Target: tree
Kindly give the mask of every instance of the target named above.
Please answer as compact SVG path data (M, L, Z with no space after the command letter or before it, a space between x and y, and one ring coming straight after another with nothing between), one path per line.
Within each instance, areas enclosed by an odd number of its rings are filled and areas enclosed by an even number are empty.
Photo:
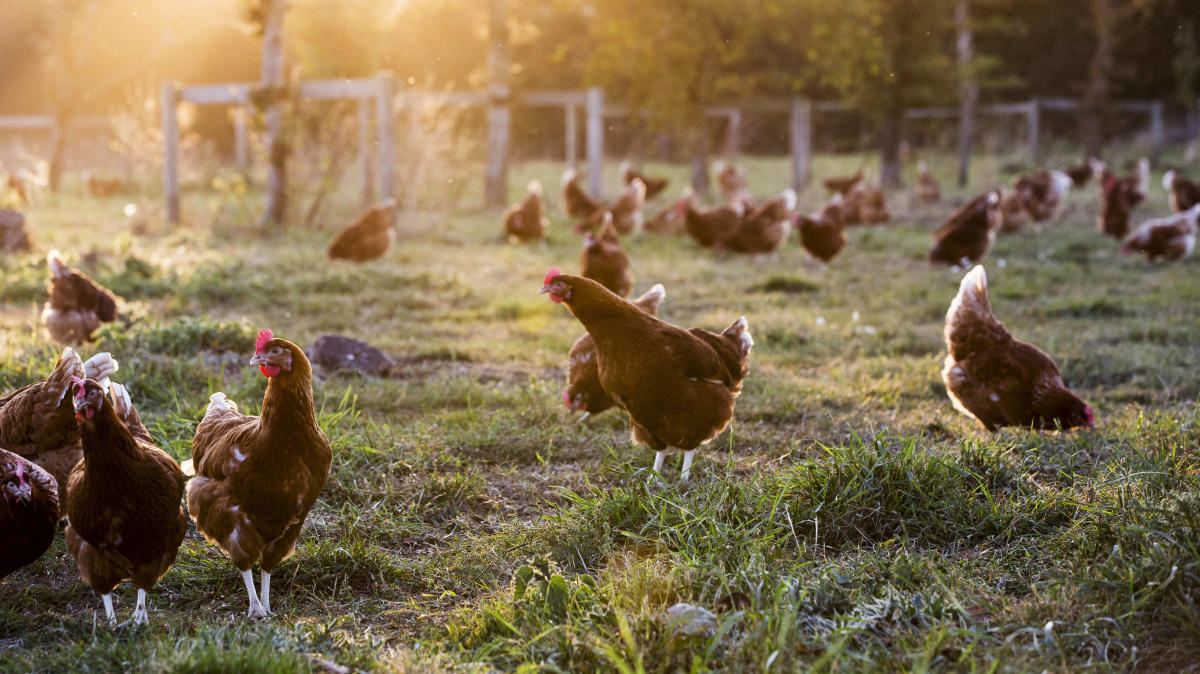
M282 227L286 215L287 203L286 162L290 147L286 138L284 100L286 94L285 59L283 36L284 20L288 7L288 0L249 0L246 9L247 17L253 24L261 29L262 41L261 88L257 94L257 99L265 109L264 113L267 135L268 167L266 203L259 225Z
M903 111L908 108L926 105L947 104L955 100L959 72L954 59L954 0L819 0L820 17L815 25L814 40L822 82L836 91L843 102L877 120L880 126L881 179L885 186L900 186L900 151Z
M808 22L801 20L804 5L798 0L763 0L755 3L741 0L595 0L594 52L588 76L611 92L619 92L622 101L647 111L652 126L679 129L692 152L693 184L698 190L707 188L708 135L705 130L704 108L752 96L763 96L799 90L806 81L807 63L801 32Z

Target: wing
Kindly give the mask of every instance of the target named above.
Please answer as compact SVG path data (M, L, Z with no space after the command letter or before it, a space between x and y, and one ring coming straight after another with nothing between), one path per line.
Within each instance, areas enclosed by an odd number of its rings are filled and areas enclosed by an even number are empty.
M36 457L39 453L78 442L78 430L73 418L72 406L67 399L73 377L84 377L84 368L79 357L71 348L66 348L47 380L28 385L0 400L0 445L23 456Z
M193 465L197 475L217 480L223 480L229 473L228 468L241 460L246 455L239 449L252 443L260 428L260 417L244 415L232 409L223 409L210 406L209 411L198 426L193 441L192 457Z
M700 328L695 328L685 331L665 323L657 327L655 341L662 344L673 369L692 380L718 381L731 388L734 386L734 378L726 362L714 347L714 339L719 341L720 337Z

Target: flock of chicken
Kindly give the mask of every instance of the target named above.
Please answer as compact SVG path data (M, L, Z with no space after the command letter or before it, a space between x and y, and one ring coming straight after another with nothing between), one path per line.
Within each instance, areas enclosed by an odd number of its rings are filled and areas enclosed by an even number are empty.
M39 558L52 543L62 517L67 519L66 540L84 582L101 595L108 620L116 622L110 594L121 581L131 580L139 594L133 622L147 622L146 594L174 563L190 517L203 535L225 552L244 578L252 617L270 613L270 573L293 551L298 535L328 476L333 452L315 417L310 360L297 345L261 331L251 361L269 381L259 417L243 415L223 393L213 394L193 438L192 458L181 466L154 444L123 386L110 380L119 364L106 352L84 361L68 346L48 377L0 398L0 578ZM861 174L823 181L833 195L819 214L799 216L793 190L755 204L741 171L729 164L718 170L718 183L727 203L700 210L690 190L648 222L641 214L646 200L664 191L668 182L624 169L625 191L605 204L586 194L573 170L563 176L563 205L584 238L580 276L550 269L540 290L579 319L586 331L569 350L565 405L590 416L618 406L628 414L633 440L655 451L654 475L660 475L668 449L683 450L682 482L687 481L695 450L721 433L731 422L754 342L745 316L718 333L674 326L655 316L667 292L657 284L635 301L626 300L635 283L620 238L649 230L688 234L702 247L759 255L777 250L796 227L802 246L820 260L831 261L846 244L845 225L888 221L883 190L866 184ZM1092 409L1066 387L1053 360L1039 349L1014 338L992 313L983 266L967 272L946 316L943 379L953 406L990 429L1002 426L1063 430L1095 425ZM1179 259L1191 253L1200 216L1200 188L1169 172L1164 182L1177 215L1150 221L1129 234L1129 210L1146 196L1149 169L1143 160L1136 175L1116 178L1100 162L1065 172L1042 171L1015 179L1011 190L993 189L967 202L935 235L930 261L964 266L985 256L998 231L1018 229L1025 218L1040 221L1055 216L1070 188L1096 176L1103 196L1100 230L1123 240L1122 252L1144 251L1150 259ZM88 341L100 324L116 318L116 297L51 251L47 302L40 318L49 335L67 345ZM328 248L329 258L365 261L385 255L394 237L391 224L395 201L376 205L338 235ZM518 241L540 240L548 229L540 184L534 181L526 198L504 212L505 233ZM937 182L922 168L915 197L931 203L941 198ZM261 567L261 591L257 591L250 570Z

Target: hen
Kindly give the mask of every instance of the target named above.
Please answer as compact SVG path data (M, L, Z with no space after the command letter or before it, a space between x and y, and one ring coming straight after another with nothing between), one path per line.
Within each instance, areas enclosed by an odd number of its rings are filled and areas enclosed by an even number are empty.
M63 351L53 370L45 380L29 384L0 399L0 446L19 455L43 468L54 478L58 486L59 503L66 504L68 477L70 472L83 455L78 428L73 417L74 411L69 395L73 378L85 377L95 379L106 385L109 377L118 370L118 362L105 352L97 354L84 363L73 349L67 347Z
M1168 200L1171 208L1177 212L1187 211L1200 202L1200 184L1188 180L1180 176L1173 170L1167 170L1163 176L1163 185L1168 194Z
M644 221L643 209L645 198L646 188L640 179L635 178L618 197L608 204L596 210L580 223L576 228L576 232L596 231L601 226L607 214L611 214L612 223L617 233L623 236L642 233Z
M47 289L49 295L41 315L41 323L53 339L62 344L78 344L89 340L101 324L116 320L116 297L85 274L69 267L57 250L51 250L47 259L51 274Z
M803 248L822 262L828 263L845 247L847 240L844 230L842 207L843 199L841 194L834 193L829 203L820 213L813 216L799 216L798 223L800 242Z
M645 223L646 231L675 235L680 235L686 233L686 217L684 211L684 206L682 199L665 207L656 215Z
M853 188L864 180L864 171L860 169L850 176L841 176L826 178L822 180L823 186L829 191L846 196Z
M1092 409L1065 386L1058 368L1052 359L1036 347L1016 339L993 315L988 298L986 275L983 266L976 266L963 278L957 295L951 304L946 317L945 336L948 352L942 373L942 378L954 408L980 421L989 431L1005 425L1041 429L1089 427L1095 425Z
M354 222L341 230L329 245L327 253L329 259L339 259L357 262L365 262L383 257L389 250L393 242L395 235L392 225L393 215L397 202L393 199L387 199L371 207Z
M739 229L745 214L745 208L743 202L735 202L702 210L695 207L694 200L694 193L689 186L685 191L684 195L675 206L684 216L684 229L701 247L713 247L717 242L727 238Z
M1180 260L1190 255L1194 249L1200 218L1200 203L1196 203L1188 210L1165 217L1147 221L1126 238L1120 248L1120 252L1125 254L1144 253L1151 262Z
M51 545L57 532L59 517L59 495L57 481L45 470L6 450L0 449L0 579L39 558Z
M849 189L845 196L844 206L845 220L846 224L878 224L890 221L890 214L887 208L885 192L880 186L858 182Z
M1038 170L1029 176L1018 176L1015 181L1017 192L1022 195L1024 208L1033 222L1042 222L1057 215L1073 183L1069 175L1061 171Z
M568 385L563 394L563 400L569 410L582 412L585 419L608 410L617 405L600 384L595 344L590 334L586 333L577 339L568 354ZM657 315L658 308L665 296L665 288L659 283L631 303L648 314Z
M75 378L72 398L85 457L71 471L68 485L66 542L75 559L83 581L101 596L109 623L116 623L111 594L120 581L130 579L137 590L137 604L132 618L135 625L147 622L146 594L173 564L187 529L187 520L180 503L186 479L174 459L146 439L134 437L98 382Z
M628 186L636 179L642 181L645 186L645 191L644 200L649 201L655 198L667 188L669 184L669 179L665 178L651 178L642 173L641 171L630 166L627 162L623 162L621 168L621 174L624 184Z
M634 276L629 267L629 259L614 229L611 214L605 212L599 234L593 235L590 231L586 234L580 258L582 275L599 283L623 298L630 293L634 284Z
M526 197L521 201L509 207L504 213L504 230L510 240L521 242L536 241L545 238L549 223L548 219L544 214L544 209L541 183L535 179L528 184Z
M1001 214L999 209L1000 195L996 189L976 197L954 213L946 223L933 234L935 242L928 254L929 262L951 265L961 265L981 259L987 253L995 239L997 229L1000 225Z
M717 175L718 188L725 201L730 204L739 204L746 211L753 206L753 199L745 175L741 169L733 164L717 161L714 165L714 170Z
M1121 240L1128 234L1131 211L1146 198L1149 179L1149 161L1143 157L1138 163L1138 170L1136 174L1119 178L1111 173L1101 162L1097 163L1096 172L1099 177L1101 200L1101 212L1096 225L1100 232Z
M1067 167L1064 171L1072 180L1073 186L1078 187L1084 187L1093 176L1093 164L1091 159L1081 163Z
M193 440L192 460L184 469L193 469L196 475L187 485L187 508L201 533L226 553L242 575L249 597L248 616L265 617L270 611L270 576L279 563L291 555L305 520L328 479L332 455L331 447L315 418L311 365L303 350L291 342L275 338L270 330L261 330L249 365L256 365L269 381L259 417L240 414L235 404L222 393L214 393ZM258 562L262 570L261 600L256 592L250 570Z
M87 192L92 198L106 198L114 195L122 189L124 185L122 180L118 178L105 178L97 177L89 171L84 171L82 175Z
M569 168L562 174L562 181L563 210L568 217L575 218L585 218L591 215L601 208L601 203L587 193L581 184L577 171L573 168Z
M744 218L740 226L729 237L716 240L716 246L741 253L756 254L772 253L778 250L790 235L792 226L792 214L796 206L797 198L795 191L788 187L780 196L765 202Z
M554 268L546 276L541 292L548 293L554 302L564 303L594 339L600 385L629 415L633 440L656 451L655 472L661 471L667 448L684 450L681 480L686 483L696 448L714 438L729 425L748 365L748 356L753 343L745 317L739 318L719 335L699 328L686 330L667 323L642 311L591 280L561 274Z
M918 180L915 189L915 195L918 200L927 203L935 203L939 201L941 197L940 185L930 172L926 163L922 160L918 165Z

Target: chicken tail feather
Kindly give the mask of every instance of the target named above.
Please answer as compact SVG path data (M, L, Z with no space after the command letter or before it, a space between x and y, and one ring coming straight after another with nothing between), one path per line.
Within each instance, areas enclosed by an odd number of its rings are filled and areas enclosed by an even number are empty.
M994 318L988 297L986 272L982 265L976 265L962 280L958 293L952 302L947 313L945 332L946 341L951 355L957 360L963 359L979 347L1009 337L1007 330Z

